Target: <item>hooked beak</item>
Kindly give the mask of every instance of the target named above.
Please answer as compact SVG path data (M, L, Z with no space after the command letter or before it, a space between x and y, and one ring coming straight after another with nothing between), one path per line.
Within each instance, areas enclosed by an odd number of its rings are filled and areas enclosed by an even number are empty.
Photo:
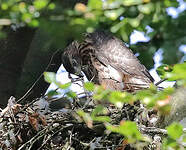
M80 66L78 67L74 67L75 71L75 73L74 74L80 77L84 77L83 73L81 71L81 67Z

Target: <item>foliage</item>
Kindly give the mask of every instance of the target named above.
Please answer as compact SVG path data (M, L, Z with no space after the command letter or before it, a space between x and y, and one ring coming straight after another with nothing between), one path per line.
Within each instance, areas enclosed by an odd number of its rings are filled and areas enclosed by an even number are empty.
M174 81L177 80L177 83L179 86L184 85L186 84L186 63L181 63L183 64L177 64L173 66L167 65L163 65L157 68L157 71L161 78L166 78L170 81Z
M138 141L138 143L141 139L142 141L142 136L137 127L135 122L127 121L123 121L125 122L120 122L122 123L118 126L113 126L109 124L106 125L107 129L113 132L114 132L124 135L126 139L127 139L129 143L134 143Z
M169 7L177 8L179 5L178 1L174 0L120 0L89 0L87 4L81 3L76 3L72 9L68 2L68 4L59 0L54 1L44 0L34 0L30 1L20 0L0 0L0 37L4 37L3 30L4 26L9 26L15 30L25 26L39 28L43 35L49 38L50 43L58 46L56 47L64 47L69 40L81 38L81 33L86 32L91 32L98 28L108 30L118 36L127 43L130 44L130 37L134 30L137 30L145 33L149 38L149 42L139 42L130 46L135 52L139 53L139 60L149 68L153 67L152 57L157 50L161 48L163 51L163 63L170 64L178 63L183 54L178 50L180 45L186 43L186 32L185 28L186 24L186 12L181 12L176 19L169 16L166 10ZM170 95L175 91L171 88L168 88L161 91L157 91L157 88L153 85L148 89L140 91L135 94L124 92L106 90L102 87L90 83L86 83L85 88L94 93L93 99L103 102L108 100L111 103L120 108L126 103L133 105L135 101L140 100L149 108L153 108L165 114L170 110L169 105ZM122 135L132 143L143 139L141 134L139 133L138 128L134 122L127 121L123 122L116 126L108 123L112 120L107 115L107 111L104 107L99 105L95 110L89 113L78 110L77 114L86 122L88 127L92 127L94 122L103 122L110 131L118 133ZM167 77L169 81L177 80L179 85L185 85L186 75L185 68L186 64L178 64L173 67L166 65L160 67L158 70L162 78ZM176 123L167 128L169 137L164 139L164 148L167 149L171 147L176 149L180 146L177 139L180 138L182 127ZM45 80L49 83L53 83L62 89L67 89L72 83L62 84L57 81L55 73L47 72L44 74ZM66 94L72 98L76 97L77 95L71 91ZM50 96L57 94L54 90L47 94ZM174 133L175 127L180 132ZM151 31L148 30L149 27Z
M160 91L158 91L156 87L152 85L149 89L142 90L137 92L133 94L126 92L114 91L106 90L102 87L94 84L90 82L84 84L85 89L89 91L94 93L93 96L93 100L102 102L103 101L108 101L113 104L117 107L121 108L126 103L133 105L135 101L139 100L149 108L152 108L156 110L165 115L169 113L170 108L169 103L171 94L174 92L174 88L170 88L170 87ZM119 125L113 125L111 122L111 118L107 117L108 111L104 105L98 105L92 112L88 113L78 109L77 114L83 119L79 119L85 121L88 127L91 128L93 127L93 122L103 122L105 125L107 130L118 133L124 136L128 143L134 143L147 140L141 134L138 130L136 123L131 121L121 121ZM163 149L170 149L168 148L177 149L182 148L182 144L185 140L185 135L180 141L180 138L183 134L183 127L177 123L173 123L166 128L168 136L163 141ZM181 83L185 83L186 78L185 71L186 63L181 64L177 64L169 70L170 69L164 69L169 72L161 71L161 75L168 77L168 80L174 81L178 79ZM44 73L45 80L49 82L56 82L54 73ZM164 70L161 68L170 67L168 66L162 65L160 70ZM181 84L184 85L186 84Z
M0 7L1 7L0 14L0 27L9 26L16 28L24 26L35 27L39 27L52 41L54 43L63 48L68 39L80 38L82 32L91 32L98 28L109 30L124 40L125 42L130 44L130 36L134 30L141 31L151 39L147 42L139 43L130 46L134 51L139 53L139 59L150 69L153 65L153 60L151 59L155 52L160 48L164 51L164 57L163 62L169 64L177 63L182 56L182 52L178 51L179 46L186 42L185 36L185 24L186 26L185 17L186 13L181 12L177 18L171 18L165 10L170 7L177 8L179 5L178 1L174 0L155 1L147 0L108 0L104 1L100 0L89 0L87 5L72 0L72 4L58 0L54 1L44 0L35 0L31 1L17 0L1 0ZM71 4L76 5L71 9Z
M168 138L164 139L163 149L184 149L184 147L179 143L184 143L185 141L185 135L186 137L185 133L182 139L181 137L183 134L183 128L180 124L176 123L172 123L169 127L167 127L168 134Z
M39 21L38 20L41 14L43 9L53 9L55 8L55 4L53 3L49 3L49 0L36 0L28 2L20 0L1 0L1 16L2 18L6 18L6 21L3 21L2 20L1 25L10 25L10 24L18 26L23 26L27 24L27 25L32 27L36 27L39 25Z

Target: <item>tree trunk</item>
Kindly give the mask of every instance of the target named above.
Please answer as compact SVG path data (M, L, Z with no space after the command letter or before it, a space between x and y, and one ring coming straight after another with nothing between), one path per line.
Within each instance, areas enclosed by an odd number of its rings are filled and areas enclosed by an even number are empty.
M184 118L186 118L186 97L185 90L186 92L186 87L181 87L176 90L176 91L172 96L170 102L171 107L170 114L165 116L160 115L160 116L157 126L161 128L164 128L169 125L173 122L178 122L182 120Z
M6 32L7 36L5 39L0 40L0 48L1 46L0 53L0 98L1 98L0 102L0 106L1 108L5 106L8 100L11 95L15 96L16 91L16 87L22 71L22 66L30 46L30 44L34 35L35 31L35 29L27 28L29 27L20 28L15 31L14 32L11 28L7 27L4 31Z
M52 55L57 48L51 44L53 43L48 44L48 50L42 51L44 49L39 49L44 39L39 39L38 34L38 30L35 37L35 29L27 27L22 27L14 31L9 27L4 30L7 34L6 38L0 40L0 85L0 108L6 106L8 100L11 95L15 96L17 99L24 95L31 86L44 71ZM42 77L37 83L32 90L31 95L26 99L31 100L36 97L38 97L45 92L49 85L44 81ZM61 63L60 54L59 52L53 60L52 64L49 68L48 71L56 72ZM86 4L88 0L65 0L60 3L66 8L73 8L76 3L79 2ZM45 40L44 42L50 42L46 40Z

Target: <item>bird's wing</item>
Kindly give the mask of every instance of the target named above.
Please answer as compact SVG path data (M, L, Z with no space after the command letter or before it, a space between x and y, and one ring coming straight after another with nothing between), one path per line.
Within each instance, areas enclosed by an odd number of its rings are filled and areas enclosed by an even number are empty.
M122 72L127 75L131 75L137 78L145 78L152 82L155 80L153 78L145 67L145 66L141 64L137 58L136 58L131 50L125 46L123 42L117 38L111 35L104 32L95 32L91 34L88 37L95 49L95 54L98 60L102 63L107 66L109 65L121 72Z

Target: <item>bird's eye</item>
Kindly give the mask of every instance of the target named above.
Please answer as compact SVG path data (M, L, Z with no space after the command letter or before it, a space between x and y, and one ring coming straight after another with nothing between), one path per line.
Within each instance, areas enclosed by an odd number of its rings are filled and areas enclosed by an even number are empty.
M78 64L76 60L74 59L72 59L72 64L73 66L77 66Z

